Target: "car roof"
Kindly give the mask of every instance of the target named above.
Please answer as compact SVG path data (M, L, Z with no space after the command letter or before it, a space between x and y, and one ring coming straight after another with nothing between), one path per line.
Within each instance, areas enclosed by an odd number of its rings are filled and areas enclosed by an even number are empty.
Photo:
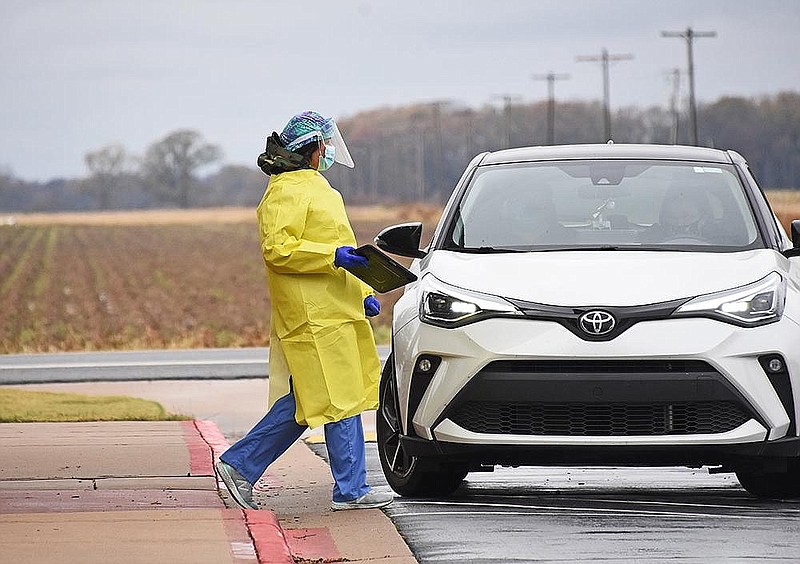
M486 153L479 165L535 161L569 160L582 159L629 159L697 161L730 164L735 160L744 160L738 155L731 151L689 146L644 144L587 144L542 146L508 149Z

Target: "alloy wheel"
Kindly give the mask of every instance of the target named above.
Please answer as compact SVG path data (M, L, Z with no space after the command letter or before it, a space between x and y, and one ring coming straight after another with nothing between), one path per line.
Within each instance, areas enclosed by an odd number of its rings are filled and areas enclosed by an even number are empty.
M408 476L414 469L417 460L407 453L400 440L402 427L399 414L398 401L393 371L389 370L383 376L377 431L380 451L385 467L397 477L402 478Z

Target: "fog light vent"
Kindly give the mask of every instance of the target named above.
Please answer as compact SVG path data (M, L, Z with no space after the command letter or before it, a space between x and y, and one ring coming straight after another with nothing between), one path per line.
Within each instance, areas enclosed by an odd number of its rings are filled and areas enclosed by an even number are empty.
M415 362L409 392L407 427L409 435L413 435L413 427L412 420L415 413L442 360L442 358L434 355L420 355Z
M766 375L779 398L790 420L790 425L787 431L788 436L795 436L797 427L796 420L792 386L785 359L781 355L775 354L770 354L759 357L759 362Z

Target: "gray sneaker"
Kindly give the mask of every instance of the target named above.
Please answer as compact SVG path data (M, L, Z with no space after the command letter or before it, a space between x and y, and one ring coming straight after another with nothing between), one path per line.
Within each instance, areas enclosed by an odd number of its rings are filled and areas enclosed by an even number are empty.
M259 507L252 498L252 485L234 468L228 464L220 460L215 465L217 472L234 500L244 509L259 509Z
M356 499L343 502L332 501L331 508L334 511L342 510L363 509L380 508L391 504L394 498L391 494L387 494L371 491L366 494Z

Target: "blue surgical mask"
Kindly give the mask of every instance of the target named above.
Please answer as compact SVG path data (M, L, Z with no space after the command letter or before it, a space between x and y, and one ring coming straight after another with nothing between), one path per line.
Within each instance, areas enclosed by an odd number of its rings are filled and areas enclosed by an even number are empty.
M335 148L333 145L325 144L325 154L320 156L319 162L318 171L323 171L328 169L334 164L335 158Z

